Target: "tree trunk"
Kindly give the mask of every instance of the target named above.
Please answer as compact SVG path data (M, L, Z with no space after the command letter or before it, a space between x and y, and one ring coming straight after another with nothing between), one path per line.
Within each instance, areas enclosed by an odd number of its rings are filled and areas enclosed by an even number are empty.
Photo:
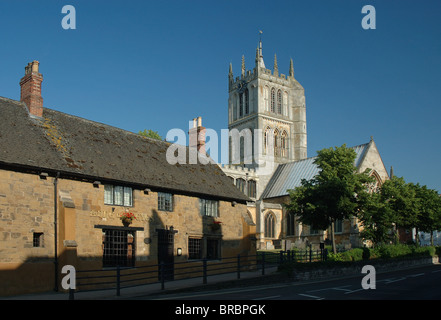
M418 247L420 245L419 236L418 228L415 228L415 232L416 232L415 236L416 246Z
M433 230L431 230L430 234L430 238L431 246L434 246L433 234Z
M331 223L331 232L332 248L334 254L336 254L337 253L335 241L334 223L334 222L333 220Z

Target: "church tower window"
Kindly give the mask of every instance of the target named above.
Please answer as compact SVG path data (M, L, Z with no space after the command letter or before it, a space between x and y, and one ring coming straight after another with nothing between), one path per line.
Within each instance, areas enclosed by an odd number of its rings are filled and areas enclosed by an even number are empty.
M283 131L281 135L281 156L283 157L287 157L288 155L288 139L286 131Z
M280 137L279 132L276 128L274 132L274 156L280 156Z
M281 90L278 90L277 95L277 112L278 114L282 114L282 95Z
M271 129L272 128L266 127L265 131L264 132L264 139L263 144L264 142L264 149L263 147L264 154L267 154L269 150L270 135Z
M275 88L272 88L271 91L271 109L270 111L274 113L275 111Z

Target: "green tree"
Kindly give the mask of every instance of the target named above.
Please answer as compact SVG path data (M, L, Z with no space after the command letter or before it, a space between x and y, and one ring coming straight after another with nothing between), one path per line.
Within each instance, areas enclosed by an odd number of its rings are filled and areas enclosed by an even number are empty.
M163 139L159 134L157 131L154 131L150 129L146 130L145 128L143 131L139 131L138 134L146 137L159 140L163 140Z
M425 186L421 186L417 184L412 186L415 190L418 212L419 210L419 218L416 226L418 230L425 232L430 233L431 237L431 244L433 247L433 231L441 230L441 198L436 190L429 189Z
M325 230L330 227L333 252L336 253L334 226L335 221L347 219L354 215L356 215L362 210L368 199L368 192L365 184L373 182L373 179L368 176L367 172L361 173L357 173L357 169L354 165L356 154L354 150L344 146L320 150L314 162L319 167L319 173L309 181L303 180L301 186L293 190L289 190L290 198L290 203L286 205L286 209L298 215L301 222L315 229Z
M416 198L416 192L413 185L405 182L404 178L394 177L392 179L385 181L381 188L381 201L386 204L389 215L394 221L396 237L395 238L397 242L398 238L398 228L411 229L418 226L419 216L418 204Z

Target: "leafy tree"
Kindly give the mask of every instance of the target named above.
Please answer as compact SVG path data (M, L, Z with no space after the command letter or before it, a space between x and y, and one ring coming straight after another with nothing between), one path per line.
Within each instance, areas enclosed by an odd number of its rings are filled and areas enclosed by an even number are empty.
M159 134L157 131L154 131L150 129L146 130L145 128L143 131L139 131L138 134L146 137L159 140L163 140L163 139Z
M430 233L431 237L431 244L433 247L433 231L441 230L441 198L436 190L429 189L425 186L421 186L418 184L412 186L415 190L418 212L419 210L419 218L418 222L416 226L418 230L425 232Z
M416 241L419 245L418 230L425 232L431 233L433 243L433 231L441 229L441 201L437 192L419 184L406 183L404 179L399 177L393 177L392 179L385 181L378 192L372 194L364 210L360 215L360 219L363 225L362 237L370 239L376 244L387 243L394 239L390 237L390 230L395 230L395 243L398 239L398 228L402 228L409 229L416 228L417 233Z
M298 215L301 222L310 226L311 228L323 230L331 227L331 236L333 252L336 253L334 229L334 224L336 220L347 219L356 214L364 207L368 198L368 193L365 184L373 182L373 179L368 176L367 172L361 173L357 173L357 169L354 165L356 154L354 150L344 146L320 150L314 162L320 170L318 174L309 181L303 180L300 187L293 190L289 190L290 198L290 203L286 205L286 209Z
M392 232L396 219L395 212L390 207L386 201L384 201L383 196L380 191L371 193L367 198L366 204L363 210L360 210L359 219L362 226L362 230L360 234L362 238L371 240L374 245L385 243L389 243L394 240L394 235Z
M395 225L395 232L398 233L398 228L411 229L418 226L419 214L418 203L416 197L416 192L414 187L411 183L406 183L404 179L399 177L394 177L391 179L386 181L381 188L381 201L386 204L390 215L394 221ZM397 235L395 239L399 239Z

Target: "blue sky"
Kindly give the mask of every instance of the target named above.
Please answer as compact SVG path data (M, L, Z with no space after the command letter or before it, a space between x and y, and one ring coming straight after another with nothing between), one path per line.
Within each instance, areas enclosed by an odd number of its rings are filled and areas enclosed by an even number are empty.
M202 115L204 125L218 131L227 128L228 68L231 61L235 75L239 75L242 54L248 70L253 68L259 30L263 30L263 51L266 67L272 69L275 53L278 59L279 72L287 74L291 57L294 61L295 77L305 87L308 131L308 156L315 156L317 150L344 144L351 146L367 143L373 135L387 169L394 166L394 173L409 182L418 182L441 192L440 148L441 90L441 1L422 1L390 0L385 1L357 0L272 1L192 0L161 1L41 0L0 0L0 96L19 100L19 81L28 62L38 59L43 77L43 96L46 107L136 132L145 129L155 130L165 137L170 128L188 129L188 121ZM361 27L362 7L369 4L376 8L376 30L365 30ZM63 5L73 5L76 10L76 30L64 30L61 26Z

